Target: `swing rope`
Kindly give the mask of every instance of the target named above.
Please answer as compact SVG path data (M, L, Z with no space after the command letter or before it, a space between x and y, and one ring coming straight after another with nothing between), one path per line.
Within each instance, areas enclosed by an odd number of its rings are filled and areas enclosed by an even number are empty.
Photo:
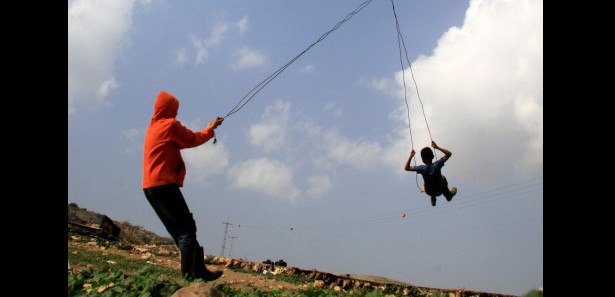
M401 66L403 83L404 89L404 98L407 109L407 115L409 132L411 144L411 148L414 149L411 125L410 122L410 110L407 97L407 91L403 58L402 53L402 46L403 48L403 52L414 83L418 99L421 105L422 111L425 121L426 126L430 137L430 141L434 141L428 124L423 105L419 92L418 88L408 56L408 55L404 40L402 35L397 16L394 3L394 0L391 0L392 8L395 20L396 25L398 45L400 62ZM418 183L418 172L416 175L416 183L420 191L420 187ZM414 161L416 167L416 157ZM434 156L436 156L435 153L435 148L434 151Z
M322 34L320 38L311 44L304 50L261 82L257 85L244 96L224 117L226 118L242 109L250 100L275 78L301 56L309 50L315 45L323 40L331 33L336 30L344 23L349 20L353 16L358 13L369 4L373 0L367 0L359 5L343 19L328 31Z

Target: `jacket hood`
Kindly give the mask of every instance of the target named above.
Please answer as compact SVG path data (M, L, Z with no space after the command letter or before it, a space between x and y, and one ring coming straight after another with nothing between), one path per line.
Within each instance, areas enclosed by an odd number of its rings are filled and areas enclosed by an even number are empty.
M164 91L160 91L156 99L154 109L154 118L175 118L177 114L179 106L179 101L172 95Z

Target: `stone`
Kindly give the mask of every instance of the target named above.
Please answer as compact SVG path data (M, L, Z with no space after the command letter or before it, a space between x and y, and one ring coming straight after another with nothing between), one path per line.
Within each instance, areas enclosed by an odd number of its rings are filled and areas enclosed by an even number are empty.
M217 289L213 287L211 283L195 282L187 287L180 289L173 294L172 297L224 297L225 295Z

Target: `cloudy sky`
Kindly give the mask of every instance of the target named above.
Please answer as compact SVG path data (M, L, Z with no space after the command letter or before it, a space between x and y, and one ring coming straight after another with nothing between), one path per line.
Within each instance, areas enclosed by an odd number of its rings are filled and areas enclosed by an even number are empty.
M225 222L231 223L223 255L257 261L284 259L291 266L337 273L379 275L421 286L468 289L520 295L543 284L543 0L418 0L394 2L403 43L401 56L392 1L265 0L261 1L68 0L68 201L118 220L138 225L164 236L169 236L145 198L141 188L142 144L157 93L163 89L180 99L178 121L197 131L216 117L230 114L216 131L218 142L182 151L188 170L183 192L197 223L199 240L209 255L222 255ZM459 193L450 203L440 196L436 207L431 207L428 196L420 192L421 176L402 170L410 152L430 145L431 140L454 153L442 172ZM233 108L248 99L240 110Z

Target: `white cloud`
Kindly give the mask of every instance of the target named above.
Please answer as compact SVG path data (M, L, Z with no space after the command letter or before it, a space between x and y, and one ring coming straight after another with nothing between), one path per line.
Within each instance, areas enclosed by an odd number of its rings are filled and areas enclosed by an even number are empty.
M105 104L110 91L118 86L113 73L113 64L117 55L128 40L128 34L132 25L132 14L135 1L127 0L75 0L68 3L68 107L69 115L76 111L75 105L79 102L96 107Z
M216 24L212 29L212 31L210 35L205 41L205 45L208 47L212 47L216 46L220 44L224 36L224 35L228 30L228 24L224 23L219 23L221 24Z
M233 166L229 171L229 177L235 187L260 192L276 198L292 201L296 201L300 196L300 192L294 184L293 177L293 172L291 168L276 160L267 158L261 158L246 161Z
M395 88L395 81L389 78L375 78L368 82L367 81L367 85L374 89L381 91L387 91L392 89Z
M237 22L236 25L241 35L247 31L249 22L247 16L245 16Z
M308 135L310 137L320 137L321 132L322 134L323 128L320 126L318 126L310 122L300 122L302 123L298 123L298 128L299 126L300 130L305 131Z
M343 111L341 108L340 109L336 103L334 103L330 102L325 105L325 110L331 112L333 116L337 117L341 117L343 115Z
M335 130L327 130L306 122L295 122L297 128L292 131L304 131L307 137L297 136L296 139L304 139L312 144L323 142L324 146L316 147L317 150L322 149L323 153L317 156L315 162L321 164L346 164L361 169L366 169L380 162L382 149L378 142L359 139L352 140L345 137ZM248 134L248 142L267 153L277 152L288 147L289 135L292 132L289 127L290 103L281 100L278 100L266 107L260 122L251 125ZM330 110L339 117L342 112L333 102L325 106L325 110ZM294 142L293 154L303 145ZM307 140L315 137L318 141Z
M121 131L122 135L127 139L128 143L124 150L128 154L133 154L137 152L142 151L143 141L144 141L145 133L143 130L135 128L125 130Z
M519 174L530 175L542 173L543 131L543 1L526 0L510 1L490 1L472 0L466 15L463 26L450 28L439 40L432 56L421 56L412 63L412 69L417 81L421 99L424 105L426 120L421 112L422 108L415 92L414 84L410 85L411 95L409 101L411 113L410 117L415 149L430 145L430 134L439 145L452 150L453 156L445 169L474 180L489 179L506 174L512 170ZM387 162L397 168L403 165L410 150L410 140L407 135L392 142L392 148L387 150ZM401 72L395 75L398 86L399 97L403 99ZM466 170L488 162L489 166L481 166L480 172ZM412 83L410 71L406 70L406 83ZM400 131L408 131L407 118ZM404 103L399 110L407 111ZM401 161L395 164L391 161L396 158ZM404 118L399 111L398 118Z
M332 188L332 183L328 175L315 175L308 178L308 182L310 183L310 187L306 192L306 196L312 198L320 197Z
M201 64L205 62L209 57L209 50L214 47L218 46L222 41L226 32L228 31L228 24L224 23L220 23L213 26L210 33L206 38L202 39L193 34L189 34L188 38L194 50L195 60L195 64ZM177 59L178 63L182 65L183 60Z
M110 78L102 83L100 87L97 92L97 95L101 98L106 98L112 90L116 89L119 85L115 79L116 78Z
M274 152L284 147L286 139L289 114L290 112L290 104L279 100L277 100L266 108L264 113L263 113L261 122L251 125L249 132L249 142L253 145L261 149L266 152Z
M245 46L233 53L233 58L234 60L232 64L233 69L237 70L242 69L254 67L261 65L265 63L265 56L261 53L257 51L253 50L246 46Z
M229 153L224 145L223 141L219 141L214 147L213 143L213 138L206 143L200 146L182 150L181 152L187 168L186 183L202 184L210 176L223 173L229 165Z
M250 143L258 147L266 152L270 152L280 149L284 142L285 127L276 124L266 123L262 123L258 124L253 124L250 128L249 133L250 139Z
M393 135L389 141L389 145L384 148L382 154L382 161L393 169L391 170L401 177L407 175L407 173L404 169L404 166L410 153L411 145L407 126L397 130ZM417 154L421 151L419 147L415 146L415 150ZM424 146L424 142L418 145L420 146ZM421 163L415 164L413 160L412 165L417 165ZM420 162L419 158L418 162Z
M380 162L382 150L381 146L376 142L370 142L363 139L350 140L341 135L336 131L333 130L324 132L324 141L327 145L326 152L327 157L339 163L353 166L359 169L366 169Z
M316 66L309 64L311 65L307 65L301 68L300 71L302 73L312 73L314 71L315 67Z
M188 61L187 52L185 47L183 47L177 51L176 54L176 63L180 65L183 65L187 63Z
M205 61L209 56L208 49L205 44L205 42L194 35L190 33L189 38L191 43L194 49L195 53L195 63L197 64L201 64L205 62Z

